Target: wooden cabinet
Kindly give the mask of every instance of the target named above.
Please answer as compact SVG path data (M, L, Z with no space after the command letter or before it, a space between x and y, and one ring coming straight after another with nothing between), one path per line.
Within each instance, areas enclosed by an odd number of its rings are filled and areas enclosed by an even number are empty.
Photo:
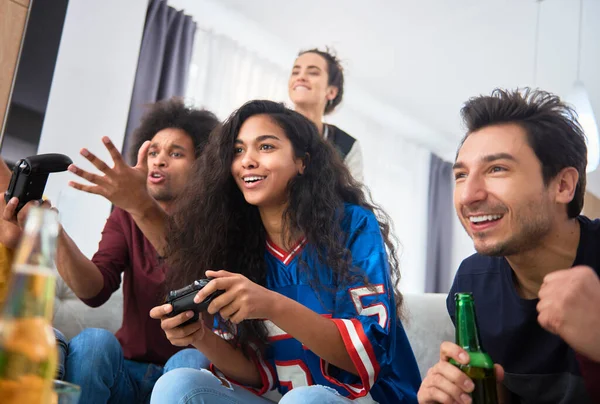
M17 65L20 53L22 41L24 35L29 9L31 5L30 0L0 0L0 135L4 129L4 124Z

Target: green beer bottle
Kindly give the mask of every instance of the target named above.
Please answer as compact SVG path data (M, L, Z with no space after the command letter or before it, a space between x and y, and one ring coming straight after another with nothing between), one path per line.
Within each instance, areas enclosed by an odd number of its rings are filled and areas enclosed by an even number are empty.
M490 357L481 347L479 333L475 313L475 306L472 293L456 293L455 298L456 344L462 348L469 354L470 360L468 365L462 365L453 360L450 361L462 370L473 382L475 387L471 395L473 404L494 404L498 403L495 373L493 362Z

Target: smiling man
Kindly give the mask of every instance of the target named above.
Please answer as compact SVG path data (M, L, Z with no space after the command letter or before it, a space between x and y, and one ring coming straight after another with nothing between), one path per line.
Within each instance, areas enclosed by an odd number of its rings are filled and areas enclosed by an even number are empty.
M118 151L107 137L102 139L114 162L112 169L85 148L80 152L101 171L102 175L93 174L71 165L68 170L93 183L89 185L71 182L71 187L105 197L115 206L104 228L98 250L89 261L64 231L60 232L56 267L64 281L85 304L94 307L103 305L119 287L123 278L123 324L115 335L100 329L86 329L70 341L66 364L65 379L81 386L86 403L143 403L148 401L154 383L164 372L177 367L205 367L194 350L182 350L170 344L157 322L149 317L150 309L164 301L165 292L163 283L167 269L158 254L161 249L154 229L146 225L148 213L154 209L164 215L170 215L175 201L186 185L194 163L203 149L210 133L218 124L217 118L210 112L187 108L181 101L172 100L156 103L143 118L140 126L135 133L135 151L138 156L136 167L127 165Z
M598 381L598 362L600 358L600 283L597 278L600 267L600 222L580 215L585 194L587 153L584 134L573 111L557 97L546 92L527 89L523 92L496 90L489 96L476 97L468 101L461 111L468 131L459 148L454 166L455 184L454 203L460 221L473 241L477 253L462 262L447 300L448 311L454 322L454 292L473 292L482 345L497 365L497 379L501 381L500 394L505 402L530 403L588 403L594 386ZM440 352L440 362L430 369L419 391L420 403L453 402L470 403L473 384L465 374L447 361L451 358L461 363L469 363L465 351L451 342L443 342Z

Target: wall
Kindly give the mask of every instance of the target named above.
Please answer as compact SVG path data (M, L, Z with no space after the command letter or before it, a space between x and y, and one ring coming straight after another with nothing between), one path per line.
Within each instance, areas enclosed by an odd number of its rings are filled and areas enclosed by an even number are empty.
M447 281L448 289L451 285L455 274L462 261L466 258L475 253L473 242L460 222L453 207L453 213L454 217L453 222L453 247L451 265L451 271L448 275Z
M43 153L58 152L68 155L81 167L89 169L91 165L78 154L81 147L87 147L103 159L111 161L100 140L103 135L109 136L119 149L122 144L145 19L147 0L70 0L67 12L38 152ZM69 172L50 175L45 194L59 207L62 224L84 253L89 256L95 252L107 217L110 211L110 203L101 197L77 191L67 186L67 182L77 178Z

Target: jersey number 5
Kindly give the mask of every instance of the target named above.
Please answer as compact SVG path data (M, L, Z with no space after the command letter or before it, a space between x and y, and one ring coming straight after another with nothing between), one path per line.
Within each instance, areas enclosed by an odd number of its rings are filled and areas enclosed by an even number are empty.
M378 303L367 306L363 306L362 299L368 296L383 294L385 293L384 285L374 285L371 289L367 287L361 287L350 289L350 294L358 314L362 316L378 316L378 324L384 329L386 329L388 317L386 306L382 303Z
M289 361L275 361L279 381L282 386L286 386L290 390L297 387L314 385L307 366L302 360L291 360Z

